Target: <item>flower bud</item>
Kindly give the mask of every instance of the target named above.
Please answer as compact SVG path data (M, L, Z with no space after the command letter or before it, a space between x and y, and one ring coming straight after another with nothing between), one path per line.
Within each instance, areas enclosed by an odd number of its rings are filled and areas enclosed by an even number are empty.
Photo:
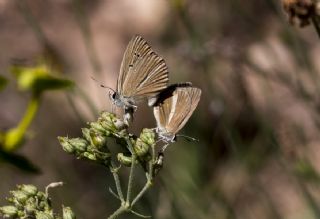
M151 145L155 144L155 135L154 131L150 129L144 128L141 133L139 138L144 142L150 146Z
M18 191L12 191L10 192L14 199L17 200L18 203L24 204L29 197L28 194L25 193L25 192L17 190Z
M86 128L82 128L82 130L81 128L83 136L89 143L91 140L90 133L90 129Z
M26 213L29 214L34 214L37 209L36 201L34 200L35 201L30 201L30 199L28 199L24 207Z
M36 196L37 199L40 200L46 200L46 196L44 192L40 191L39 190Z
M117 158L120 163L126 166L131 166L132 161L132 157L131 156L127 156L122 153L118 153Z
M37 212L36 213L36 219L54 219L54 218L51 214L44 212L39 211Z
M92 142L93 145L97 147L96 148L100 149L101 148L106 145L107 139L107 138L103 136L100 134L99 134L93 130L90 130L90 135Z
M95 154L87 152L85 152L84 151L83 156L89 159L90 160L96 161L97 159L95 155Z
M149 149L150 146L147 143L143 142L139 137L134 145L134 150L139 157L143 157L144 156L148 153Z
M95 130L97 132L104 133L105 131L104 127L98 122L90 122L89 124L91 128Z
M76 217L74 213L70 207L63 207L63 219L75 219Z
M66 151L68 153L73 153L75 151L74 147L70 144L67 137L60 137L59 135L58 139L64 151Z
M80 138L71 138L73 139L69 139L69 142L74 148L77 152L85 152L87 147L89 143L84 139Z
M118 119L115 115L108 112L102 112L100 117L98 121L100 122L101 126L113 134L117 132L121 131L127 128L127 127L122 120Z
M25 192L28 196L32 196L36 195L38 191L37 187L33 186L35 185L27 184L22 184L24 185L19 185L18 187L21 191Z
M0 215L1 213L4 217L5 218L14 218L16 217L18 213L18 209L14 206L2 206L4 207L0 207Z

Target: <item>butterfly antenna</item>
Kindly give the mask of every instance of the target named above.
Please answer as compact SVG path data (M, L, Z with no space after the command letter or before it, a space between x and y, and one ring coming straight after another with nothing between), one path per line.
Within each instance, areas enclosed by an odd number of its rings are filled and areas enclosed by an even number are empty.
M113 92L117 92L115 90L110 87L104 85L99 82L92 76L91 75L91 79L95 81L95 82L99 84L100 87L109 89L110 90Z
M194 142L199 142L199 139L194 138L186 135L182 135L180 134L175 136L180 137L182 137L186 139L187 141Z

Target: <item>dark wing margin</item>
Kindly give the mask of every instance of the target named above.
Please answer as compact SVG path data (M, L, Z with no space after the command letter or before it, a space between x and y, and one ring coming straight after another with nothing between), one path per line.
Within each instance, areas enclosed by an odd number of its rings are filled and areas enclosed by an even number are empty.
M121 65L117 86L117 90L122 96L129 97L150 97L154 96L162 90L165 89L169 80L168 73L168 69L164 59L159 56L155 53L144 39L140 36L134 36L130 41L125 52Z

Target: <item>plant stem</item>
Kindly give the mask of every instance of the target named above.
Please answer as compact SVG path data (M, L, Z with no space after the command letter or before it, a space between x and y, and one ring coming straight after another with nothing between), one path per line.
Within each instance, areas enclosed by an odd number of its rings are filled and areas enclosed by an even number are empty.
M152 184L151 180L148 180L143 188L139 193L134 199L131 204L131 208L137 201L141 200L140 199L144 194L152 185Z
M133 147L129 138L126 138L126 141L130 151L132 155L132 159L130 171L128 182L127 195L126 200L126 204L129 205L130 205L130 199L132 191L132 187L134 174L134 170L136 161L137 158L135 153Z
M112 214L112 215L107 218L110 219L114 219L118 217L122 214L128 210L122 205Z
M136 156L134 155L132 155L132 161L130 171L128 182L127 195L126 199L126 203L128 204L130 203L130 199L132 191L132 187L134 174L134 169L136 160Z
M27 129L30 125L34 118L37 112L39 107L40 97L37 95L33 95L28 105L25 113L23 117L19 123L15 128L9 130L5 135L5 141L3 147L4 151L12 151L17 148L22 141L24 137L25 133Z
M117 172L114 171L115 167L114 163L113 162L112 160L110 166L110 171L112 172L114 179L118 195L122 203L124 202L124 199L121 187L119 176L117 173Z

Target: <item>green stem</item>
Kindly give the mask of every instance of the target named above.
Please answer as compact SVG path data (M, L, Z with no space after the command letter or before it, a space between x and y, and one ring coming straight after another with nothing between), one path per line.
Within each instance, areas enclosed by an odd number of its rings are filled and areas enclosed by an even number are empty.
M152 145L151 148L152 154L152 158L149 162L149 173L147 178L147 182L146 183L142 189L134 199L131 204L131 208L137 201L141 200L140 199L148 189L152 186L153 178L153 169L155 161L155 152L154 145Z
M151 180L147 180L147 181L145 185L141 191L139 193L134 199L131 204L131 207L134 206L135 203L140 200L140 199L144 194L152 185L152 184Z
M126 200L126 204L129 205L130 205L130 200L132 192L132 187L134 174L134 170L136 161L137 158L135 153L133 147L129 138L126 138L126 141L129 149L132 155L132 160L130 170L128 182L127 195Z
M114 164L111 160L110 171L112 172L114 179L118 195L122 203L124 202L124 198L121 187L119 176L115 170L114 172L115 166Z
M24 137L26 131L30 125L34 118L38 110L39 106L40 99L39 95L33 95L29 103L28 104L26 111L23 117L17 127L11 129L5 134L4 147L3 149L6 151L12 151L17 148L22 141Z
M128 210L123 206L121 205L112 215L107 218L110 219L114 219L118 217L122 214Z
M127 193L126 202L128 204L130 203L130 199L132 192L132 188L134 173L134 169L136 160L136 156L134 154L132 157L132 161L130 171L128 183Z

